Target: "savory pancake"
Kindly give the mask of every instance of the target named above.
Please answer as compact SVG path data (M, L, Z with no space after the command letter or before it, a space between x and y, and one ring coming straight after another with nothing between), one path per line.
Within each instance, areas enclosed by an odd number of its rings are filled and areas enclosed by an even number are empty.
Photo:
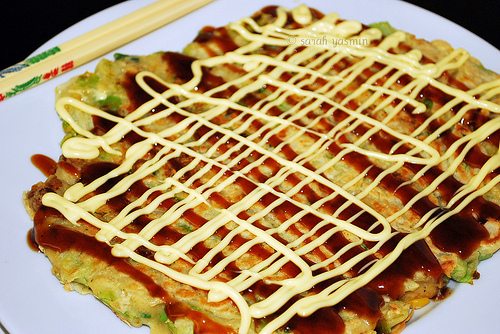
M94 73L82 74L59 88L56 106L66 135L62 143L62 156L46 181L35 185L25 196L28 211L34 219L34 239L53 265L53 272L68 289L91 293L113 310L121 319L134 326L149 325L154 333L396 333L402 330L415 309L441 296L449 279L472 283L478 262L491 256L499 249L500 177L498 75L487 70L464 50L452 48L444 42L426 42L383 23L367 26L302 6L289 10L272 6L222 28L205 27L183 53L161 52L146 56L116 55L115 61L101 60Z

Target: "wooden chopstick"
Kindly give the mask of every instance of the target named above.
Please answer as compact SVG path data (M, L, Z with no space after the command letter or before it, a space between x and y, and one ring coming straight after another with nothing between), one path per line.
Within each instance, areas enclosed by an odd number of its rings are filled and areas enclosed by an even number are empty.
M151 4L75 38L29 58L0 72L0 102L30 88L34 87L59 75L86 63L115 49L189 13L209 3L214 0L157 0Z

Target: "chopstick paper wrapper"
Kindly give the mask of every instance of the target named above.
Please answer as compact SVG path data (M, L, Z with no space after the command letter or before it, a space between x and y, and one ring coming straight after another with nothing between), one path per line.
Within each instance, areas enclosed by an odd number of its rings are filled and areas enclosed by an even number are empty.
M152 31L211 2L213 0L159 0L151 4L67 42L42 52L4 70L0 71L0 101L4 100L51 79L61 74L86 63Z

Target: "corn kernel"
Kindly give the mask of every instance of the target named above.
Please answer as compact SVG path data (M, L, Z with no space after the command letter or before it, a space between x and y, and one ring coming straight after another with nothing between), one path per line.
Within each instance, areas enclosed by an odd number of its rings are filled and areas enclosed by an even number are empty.
M429 298L420 298L416 299L409 301L409 303L414 309L418 309L423 307L427 305L430 301Z

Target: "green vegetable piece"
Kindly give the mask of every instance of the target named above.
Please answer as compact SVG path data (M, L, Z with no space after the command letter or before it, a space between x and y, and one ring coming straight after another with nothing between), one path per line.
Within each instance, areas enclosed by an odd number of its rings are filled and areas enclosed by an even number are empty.
M377 325L377 333L384 334L388 334L391 332L391 328L386 320L383 319L379 321Z
M193 304L189 303L189 307L194 310L197 311L202 311L202 308Z
M486 254L481 253L479 256L479 261L483 261L492 257L493 255L493 253L484 253Z
M485 65L481 64L478 64L477 66L483 71L487 72L491 74L495 74L495 72L483 66Z
M108 304L114 301L115 301L116 297L113 291L109 290L103 290L105 291L101 291L98 295L99 299L106 304Z
M381 21L383 22L376 22L369 25L370 27L375 28L381 31L384 37L388 36L393 33L397 31L397 29L393 27L390 23L386 21Z
M462 283L472 283L474 274L476 271L479 261L479 253L476 253L474 257L466 261L460 259L457 264L456 268L454 270L451 274L451 278L456 281Z
M282 111L283 112L284 112L288 111L291 107L288 103L284 102L278 105L278 109Z
M97 101L100 107L111 110L112 111L117 111L121 105L122 101L120 97L114 95L110 95L105 98L105 99Z
M432 109L433 105L433 101L427 98L423 98L425 99L421 102L426 106L427 111L430 111Z
M177 202L179 202L185 199L186 197L186 196L180 193L178 193L174 195L174 200Z
M64 131L66 135L65 136L63 140L63 142L67 139L73 137L77 135L77 134L68 122L64 121L62 123L63 132Z
M135 56L128 55L120 53L115 53L113 56L115 60L119 60L126 59L134 62L138 62L139 61L139 57Z
M180 226L180 227L185 233L189 233L195 230L194 229L191 225L185 223L181 223Z
M382 306L381 310L384 317L379 322L377 326L377 333L389 334L393 332L392 329L397 325L403 322L407 319L411 312L410 305L404 302L400 301L390 301Z
M261 94L263 94L267 89L266 85L263 86L258 89L258 93Z
M335 156L331 153L329 152L325 152L325 157L328 159L333 159Z
M120 53L114 53L113 57L114 57L115 60L118 60L123 59L127 57L128 57L128 55Z
M87 88L95 88L100 79L98 75L91 73L85 73L77 78L77 83L81 86Z
M146 319L150 319L152 317L151 314L147 313L141 313L141 317Z
M163 312L161 312L159 317L161 322L166 323L168 320L169 322L169 319L166 314L164 310L161 311Z

